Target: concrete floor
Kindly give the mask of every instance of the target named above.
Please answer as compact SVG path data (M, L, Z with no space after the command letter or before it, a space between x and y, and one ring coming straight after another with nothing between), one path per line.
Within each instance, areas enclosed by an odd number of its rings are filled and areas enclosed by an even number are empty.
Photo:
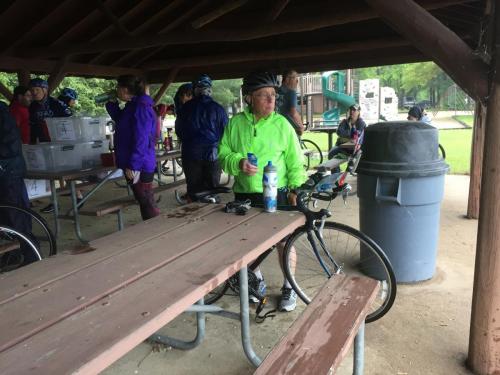
M467 354L477 221L465 219L469 178L465 176L446 176L445 196L442 207L436 275L429 281L411 285L400 285L394 307L384 318L367 326L366 335L366 363L365 374L469 374L464 365ZM207 338L198 348L186 352L164 347L156 347L143 343L107 369L104 374L110 375L127 374L251 374L253 369L242 352L238 322L209 315L207 325ZM294 313L280 313L273 319L268 319L262 324L256 324L252 321L252 339L256 352L263 357L277 341L303 308L302 303ZM89 238L97 238L115 230L116 221L113 216L100 219L83 218L83 232ZM333 204L333 220L358 227L358 201L354 196L346 207L339 201ZM185 314L166 326L162 331L174 336L190 339L194 334L193 316ZM262 268L271 294L277 297L282 282L276 258L270 256ZM77 244L68 223L64 223L60 248L67 249ZM169 210L176 206L172 193L164 193L160 202L161 210ZM125 211L126 226L140 221L137 207L131 207ZM226 296L221 301L222 306L236 311L237 297ZM351 357L345 359L337 374L352 374ZM101 194L113 196L124 194L118 187L110 185ZM37 205L43 207L44 200Z

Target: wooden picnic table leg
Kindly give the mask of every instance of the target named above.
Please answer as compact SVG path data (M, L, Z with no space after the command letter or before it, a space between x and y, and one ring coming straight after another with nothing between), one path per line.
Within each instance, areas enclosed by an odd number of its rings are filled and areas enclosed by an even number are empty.
M360 326L357 334L354 340L354 347L353 362L354 360L353 369L353 375L363 375L364 371L364 340L365 322L363 321Z
M51 194L52 202L54 208L53 215L55 226L55 237L57 238L59 234L60 230L59 213L59 207L57 197L57 193L54 179L50 179Z
M252 364L257 367L262 363L262 359L256 354L251 344L250 329L248 285L248 273L246 265L245 267L241 268L239 272L240 300L240 311L241 329L242 343L244 351L247 357Z

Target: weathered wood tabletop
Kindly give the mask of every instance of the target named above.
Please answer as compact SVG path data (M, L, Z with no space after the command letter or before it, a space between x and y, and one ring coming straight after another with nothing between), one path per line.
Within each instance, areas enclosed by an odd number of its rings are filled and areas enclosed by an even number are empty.
M191 204L94 241L84 248L62 253L7 274L0 275L0 374L61 374L65 373L94 374L104 369L177 316L211 290L304 222L303 215L297 212L281 212L270 214L252 208L245 216L223 213L221 205Z

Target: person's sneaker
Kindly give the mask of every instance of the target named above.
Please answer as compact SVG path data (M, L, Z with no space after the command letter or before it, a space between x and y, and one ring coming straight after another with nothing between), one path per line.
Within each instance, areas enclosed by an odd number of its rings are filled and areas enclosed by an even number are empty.
M267 288L267 287L263 279L260 279L259 282L257 290L262 296L265 296ZM258 303L260 302L258 298L250 294L249 297L249 301L252 303Z
M40 208L40 212L45 213L52 213L54 211L54 207L52 203L50 204L45 207L41 209Z
M297 296L296 292L291 288L288 288L284 287L280 290L282 291L282 295L279 306L279 310L288 312L292 311L296 308Z

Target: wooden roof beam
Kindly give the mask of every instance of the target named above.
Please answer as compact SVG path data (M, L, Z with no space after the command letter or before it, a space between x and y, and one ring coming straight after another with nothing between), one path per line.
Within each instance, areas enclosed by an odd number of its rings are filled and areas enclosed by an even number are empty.
M429 56L458 84L474 99L484 103L488 95L488 86L487 79L489 68L465 42L426 10L412 0L400 0L396 2L388 2L384 0L365 0L388 24L404 37L412 42L414 46Z
M11 90L1 82L0 83L0 94L4 96L8 101L11 101L13 97L13 94Z
M171 22L167 24L167 26L161 29L157 34L164 34L174 29L183 23L187 20L194 14L207 5L211 0L201 0L188 11ZM143 62L148 60L152 56L156 54L162 50L163 46L155 48L151 51L145 53L138 57L136 61L132 62L132 67L136 67L140 66ZM138 52L136 51L131 51L126 54L127 58L130 58ZM123 59L119 59L122 63Z
M142 75L143 70L125 67L117 67L98 65L67 62L65 69L67 75L74 75L100 77L106 77L113 78L119 75L126 74ZM36 59L26 59L10 57L0 57L0 71L16 72L20 69L22 69L36 73L47 73L54 72L58 63L58 62L52 60Z
M174 9L186 0L174 0L168 5L159 12L153 17L152 17L137 28L133 31L133 35L138 35L144 31L153 24L159 20L165 17ZM114 61L112 65L119 65L131 57L137 52L135 49L124 54L119 58L115 61Z
M31 77L29 71L24 69L21 69L17 71L18 80L18 84L24 86L28 86Z
M119 33L131 36L132 34L123 24L117 16L113 14L113 13L109 7L101 0L95 0L96 4L99 9L108 19L114 26Z
M154 102L157 103L159 102L165 93L169 86L175 79L179 71L179 68L175 67L169 71L169 72L165 80L162 85L159 89L154 98Z
M68 60L67 58L64 58L55 65L53 70L50 74L48 78L48 84L49 88L48 90L49 94L56 90L56 89L62 81L66 75L66 67Z
M349 9L343 12L338 12L338 5L334 2L329 2L324 9L319 9L319 14L314 16L283 20L250 28L246 27L236 30L207 30L191 33L187 33L183 31L166 33L162 30L157 34L106 40L77 44L68 44L64 46L54 47L43 46L30 49L21 49L16 52L21 56L34 56L38 57L63 56L70 54L78 54L135 49L143 49L148 47L185 44L196 44L206 42L225 42L257 39L281 34L310 31L342 24L357 22L378 18L377 13L369 7L360 6L355 9ZM473 1L471 0L421 0L421 4L427 9L436 9L455 4Z
M275 0L275 2L270 13L269 14L267 18L270 22L274 22L277 19L284 9L289 2L289 0Z
M326 45L307 47L300 47L284 49L279 49L239 52L206 56L195 56L183 58L175 58L164 60L151 61L143 65L142 68L149 71L158 69L162 70L176 66L183 67L218 65L250 61L274 60L279 59L300 57L328 55L332 53L353 52L380 48L406 46L410 44L407 40L399 37L394 38L388 38L337 43Z
M218 8L200 17L192 22L191 24L194 29L199 29L208 24L230 12L244 5L249 0L232 0L227 2Z

